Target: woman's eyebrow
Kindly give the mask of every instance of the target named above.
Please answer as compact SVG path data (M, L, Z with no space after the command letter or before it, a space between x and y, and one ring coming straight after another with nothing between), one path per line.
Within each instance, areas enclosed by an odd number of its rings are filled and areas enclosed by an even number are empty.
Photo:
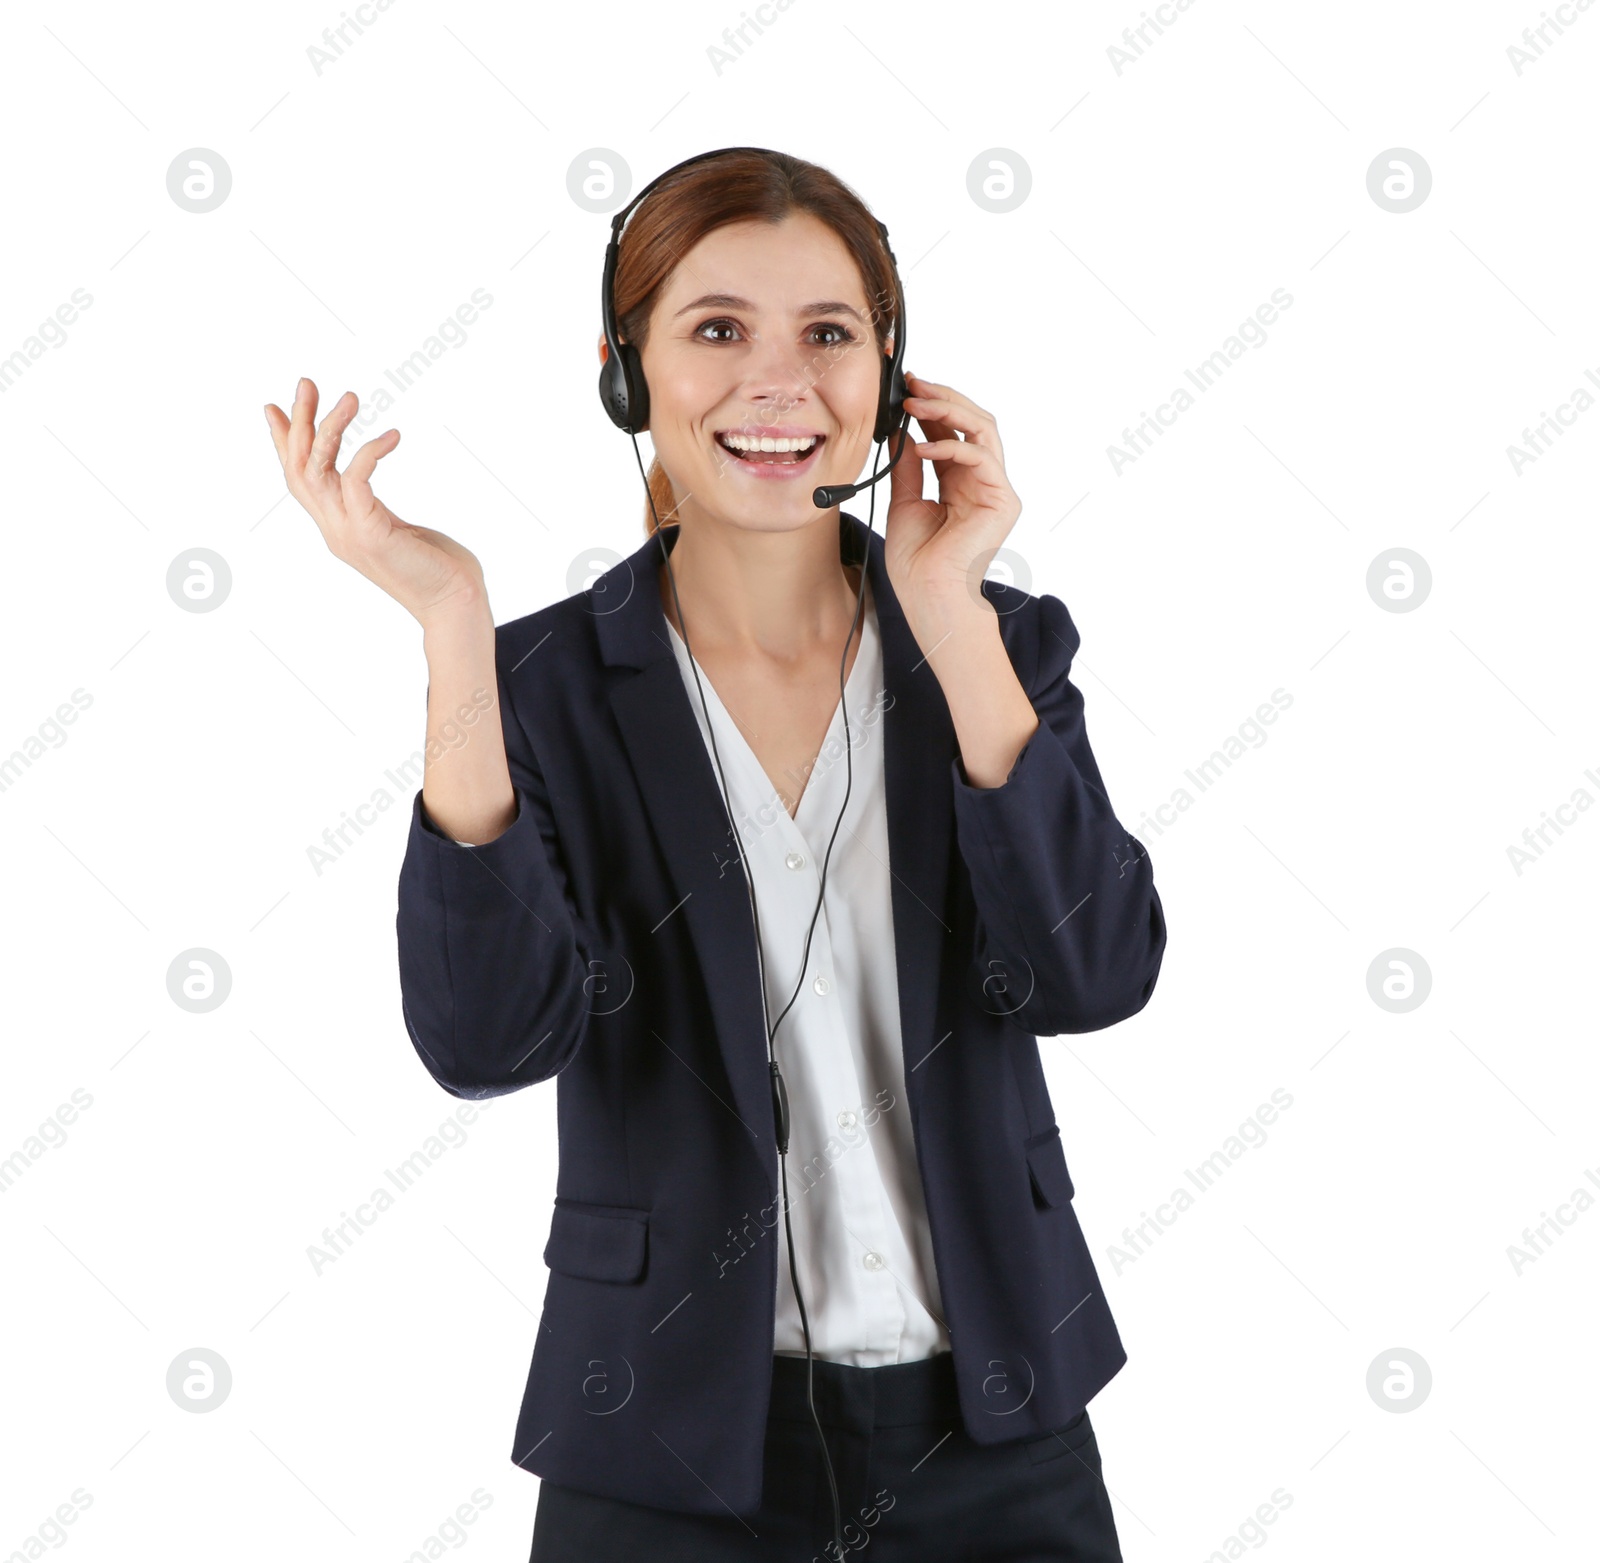
M750 309L754 307L749 300L734 295L719 293L708 293L692 301L676 312L674 318L688 312L707 307ZM858 311L846 302L837 300L822 300L800 307L796 313L803 317L823 314L848 313L859 321L863 319Z

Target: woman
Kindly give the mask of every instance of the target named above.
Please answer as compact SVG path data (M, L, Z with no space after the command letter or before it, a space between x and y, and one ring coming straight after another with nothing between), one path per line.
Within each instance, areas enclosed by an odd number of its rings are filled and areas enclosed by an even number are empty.
M835 175L784 153L736 147L670 169L637 203L608 270L608 332L633 351L631 415L603 366L601 392L614 421L652 434L645 544L574 596L496 628L476 557L446 535L399 521L372 493L369 479L398 432L365 443L341 476L332 461L357 403L348 392L313 431L317 391L302 380L291 416L266 409L288 483L334 552L400 601L422 624L429 669L427 762L401 872L398 930L404 1019L420 1059L450 1094L491 1097L556 1076L561 1160L545 1258L551 1272L512 1458L541 1479L532 1559L808 1558L866 1546L882 1560L1120 1558L1087 1403L1126 1360L1082 1235L1035 1037L1111 1026L1149 1001L1167 936L1148 858L1111 811L1068 674L1079 637L1063 604L983 579L1019 514L994 417L953 387L888 369L905 313L884 231ZM901 407L926 438L894 441L886 536L814 498L819 486L848 484ZM922 461L932 462L939 499L922 500Z

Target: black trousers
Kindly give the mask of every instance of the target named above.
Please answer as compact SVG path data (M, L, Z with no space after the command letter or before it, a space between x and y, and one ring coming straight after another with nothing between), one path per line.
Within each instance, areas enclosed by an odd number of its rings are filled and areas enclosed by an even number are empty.
M876 1563L1122 1563L1096 1439L1087 1411L1062 1428L1041 1437L1000 1445L977 1445L962 1428L951 1356L946 1352L925 1360L870 1368L812 1360L815 1401L833 1463L848 1556ZM806 1359L775 1354L771 1406L766 1433L763 1503L756 1515L691 1515L637 1505L541 1481L530 1563L718 1563L722 1560L798 1563L836 1559L831 1494L807 1400Z

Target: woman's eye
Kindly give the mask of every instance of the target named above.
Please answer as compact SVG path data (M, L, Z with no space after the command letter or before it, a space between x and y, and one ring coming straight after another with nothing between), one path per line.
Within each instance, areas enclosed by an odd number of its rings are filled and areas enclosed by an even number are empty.
M820 332L834 333L831 339L817 344L831 346L855 341L854 334L845 326L831 322L819 322L811 328L813 334ZM738 327L728 319L717 319L704 323L695 333L700 339L715 342L727 342L734 338L709 336L706 333L724 330L737 334Z

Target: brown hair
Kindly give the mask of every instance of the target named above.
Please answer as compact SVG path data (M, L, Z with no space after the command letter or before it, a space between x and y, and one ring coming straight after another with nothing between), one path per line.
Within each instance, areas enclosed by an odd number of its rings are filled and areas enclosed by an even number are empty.
M874 218L860 197L831 171L786 153L736 150L700 162L662 181L631 213L619 244L614 293L620 338L643 350L654 305L681 258L713 230L736 221L758 220L777 224L794 211L806 212L832 227L850 252L861 276L879 353L896 324L893 265ZM665 523L678 502L658 457L652 460L647 477L655 511ZM647 502L644 519L646 536L655 531L655 519ZM837 350L819 347L819 356Z

